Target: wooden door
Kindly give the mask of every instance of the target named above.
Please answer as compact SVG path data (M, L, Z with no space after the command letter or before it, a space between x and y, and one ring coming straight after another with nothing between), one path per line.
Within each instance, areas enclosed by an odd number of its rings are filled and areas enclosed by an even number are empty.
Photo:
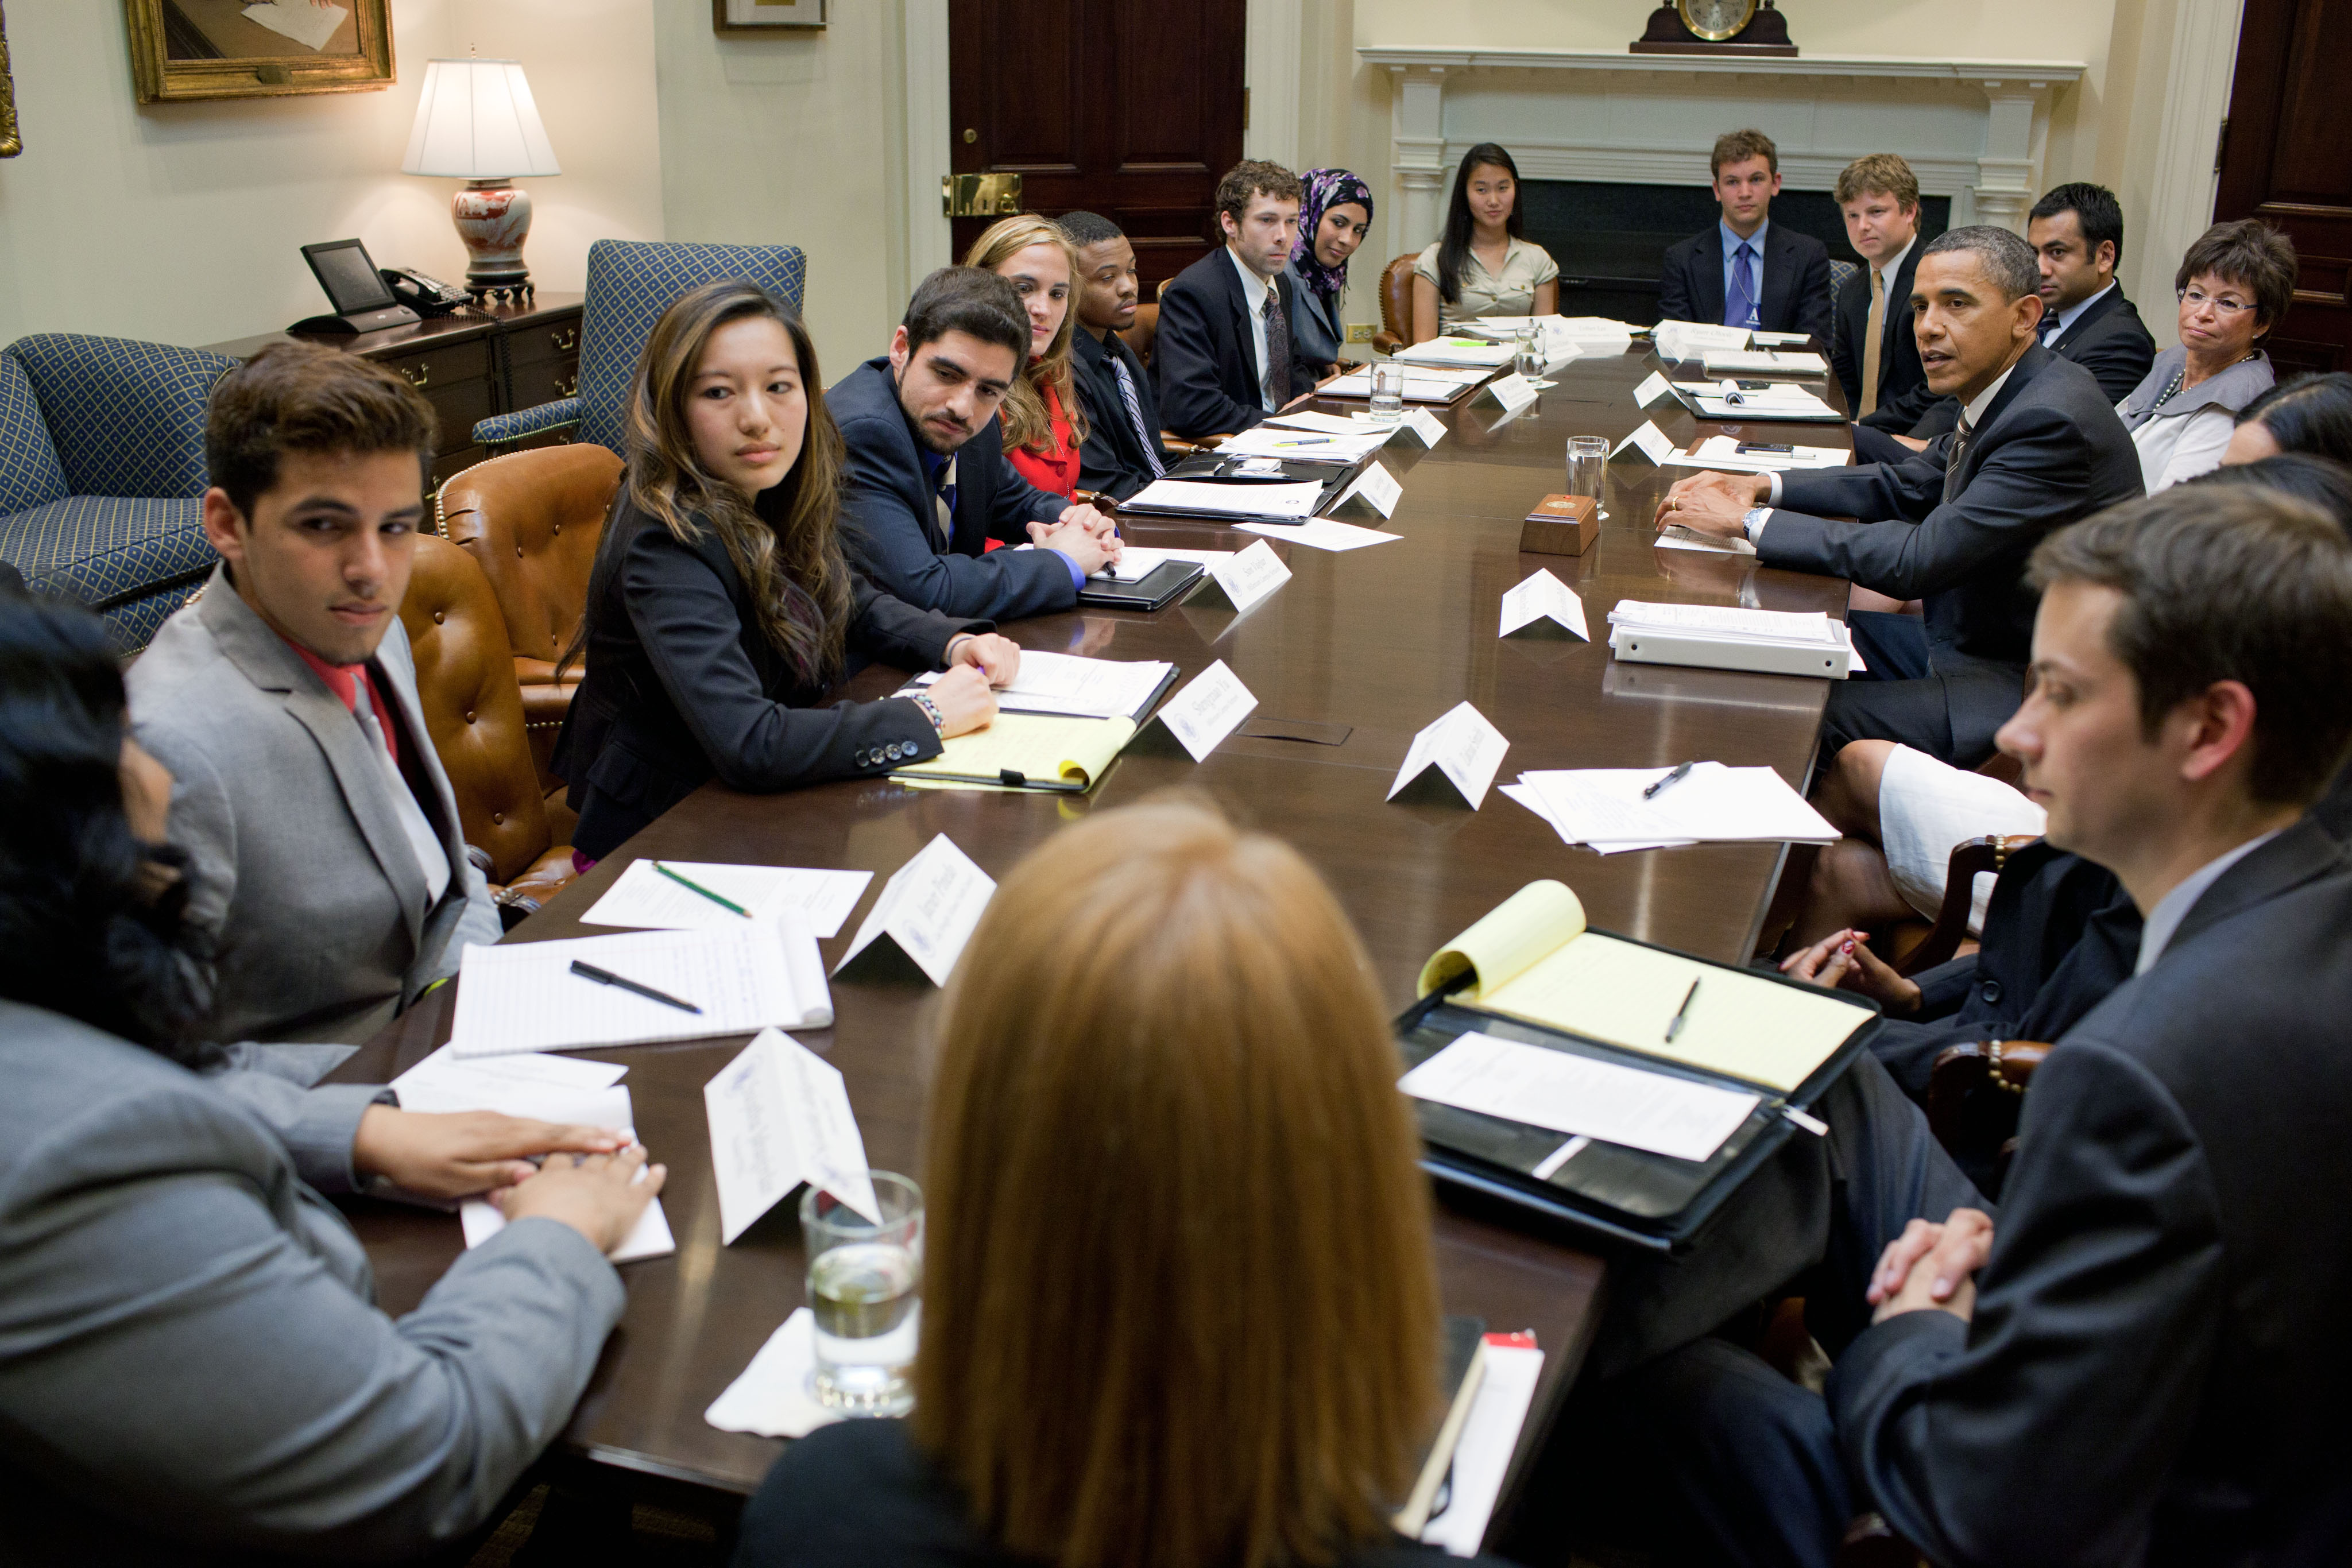
M1206 253L1214 235L1213 194L1218 178L1243 156L1244 0L950 0L953 172L1016 172L1024 177L1023 209L1050 216L1075 210L1093 210L1121 226L1135 246L1146 300L1155 298L1156 286ZM951 227L957 261L992 219L957 218Z
M2246 0L2216 202L2216 220L2256 217L2277 226L2294 240L2301 261L2294 304L2266 344L2283 376L2292 370L2352 370L2352 298L2347 298L2347 275L2352 275L2352 92L2347 92L2347 61L2352 61L2352 0Z

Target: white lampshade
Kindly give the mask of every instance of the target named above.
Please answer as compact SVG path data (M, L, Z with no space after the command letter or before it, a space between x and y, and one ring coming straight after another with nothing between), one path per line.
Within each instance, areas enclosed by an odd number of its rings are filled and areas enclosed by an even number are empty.
M556 175L561 172L520 62L507 59L465 58L428 60L418 110L402 168L405 173L472 179Z

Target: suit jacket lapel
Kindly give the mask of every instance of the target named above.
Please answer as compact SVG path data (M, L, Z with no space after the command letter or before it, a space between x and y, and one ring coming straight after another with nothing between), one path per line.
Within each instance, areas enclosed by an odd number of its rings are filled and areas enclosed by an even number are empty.
M376 660L380 686L396 711L396 720L403 729L401 744L415 747L415 774L431 784L435 807L428 814L452 869L449 891L463 894L465 868L469 864L462 823L450 781L438 764L417 691L414 657L404 625L396 621L380 646Z
M2195 903L2179 925L2164 953L2168 956L2193 935L2317 877L2342 872L2347 851L2308 815L2233 864Z
M1769 226L1759 262L1760 277L1759 297L1759 319L1765 321L1782 319L1780 312L1790 283L1788 266L1775 266L1776 256L1785 261L1785 251L1789 241L1785 231L1779 224Z
M1882 342L1881 383L1883 389L1891 363L1891 356L1899 349L1902 334L1911 331L1912 324L1908 300L1918 258L1921 242L1916 240L1894 277L1885 278L1886 293ZM1867 268L1865 265L1865 301L1867 298Z
M1725 256L1719 223L1706 231L1699 251L1701 272L1695 296L1703 306L1701 319L1709 324L1721 322L1727 302L1724 281Z
M224 567L216 570L199 612L222 654L259 690L278 695L287 713L311 734L380 869L398 898L412 944L420 939L426 913L426 888L423 873L388 795L389 777L367 748L371 744L352 715L291 649L237 594Z

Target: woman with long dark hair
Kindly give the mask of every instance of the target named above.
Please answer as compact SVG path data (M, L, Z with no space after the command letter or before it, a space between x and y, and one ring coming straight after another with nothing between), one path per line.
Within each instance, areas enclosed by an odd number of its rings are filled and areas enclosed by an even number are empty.
M88 612L0 591L0 1506L10 1563L399 1559L457 1542L482 1522L568 1418L625 1301L607 1260L663 1181L612 1134L494 1116L436 1116L400 1111L372 1087L302 1090L284 1054L318 1047L214 1047L195 1036L207 1011L202 942L183 921L188 858L163 844L173 779L129 737L122 683L102 623ZM326 1197L376 1178L442 1199L489 1188L511 1224L455 1264L415 1312L396 1322L374 1307L366 1252Z
M1295 354L1314 365L1318 378L1329 375L1340 366L1346 332L1339 308L1347 284L1349 262L1366 236L1374 207L1370 188L1360 177L1344 169L1313 169L1300 176L1304 191L1297 238L1286 270L1293 279L1297 308L1290 323Z
M873 776L940 753L942 738L986 727L996 711L990 687L1015 677L1019 650L982 621L960 621L907 605L871 585L845 561L836 526L843 444L824 403L814 347L800 318L753 283L718 280L683 295L654 327L636 376L627 417L628 468L599 545L583 622L562 663L586 653L587 668L552 757L576 811L575 859L594 862L710 778L744 791L770 791L835 779ZM949 672L922 696L818 707L827 690L866 662Z
M1418 343L1436 337L1444 327L1457 320L1491 316L1555 315L1558 308L1558 266L1542 247L1524 239L1518 175L1513 157L1498 144L1488 142L1471 147L1458 166L1443 235L1422 251L1414 266L1412 340Z

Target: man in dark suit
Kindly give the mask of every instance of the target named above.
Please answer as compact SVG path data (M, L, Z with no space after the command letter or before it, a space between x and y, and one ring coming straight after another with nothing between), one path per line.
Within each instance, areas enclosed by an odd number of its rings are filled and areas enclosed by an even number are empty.
M2114 193L2095 184L2076 183L2057 186L2037 202L2030 212L2027 239L2036 254L2044 313L2041 329L2043 346L2091 371L2110 404L2120 402L2147 375L2157 354L2153 338L2116 279L2125 227L2122 211ZM1909 434L1927 440L1952 429L1956 422L1958 404L1946 398L1930 408ZM1857 451L1875 460L1886 455L1877 444L1866 450L1858 443Z
M1991 755L1994 733L2020 702L2036 596L2021 579L2029 553L2053 528L2144 493L2140 467L2128 434L2090 376L2033 341L2041 311L2032 255L2014 233L1980 225L1951 231L1923 246L1912 296L1916 339L1929 387L1960 400L1967 413L1961 429L1902 462L1767 476L1702 474L1675 485L1656 517L1727 538L1748 537L1764 564L1838 576L1897 600L1924 599L1925 617L1854 611L1847 621L1867 675L1833 685L1822 724L1824 756L1855 737L1895 739L1958 767L1972 767Z
M887 592L909 604L961 618L1005 621L1069 609L1085 577L1118 557L1120 544L1107 516L1031 486L1004 461L997 410L1030 349L1027 317L1012 283L982 269L950 267L936 270L918 287L887 356L868 361L826 392L826 402L846 446L840 507L845 543L855 565ZM991 546L1034 542L1035 550L992 549Z
M2352 734L2352 549L2333 519L2276 494L2179 488L2070 528L2037 551L2036 691L2001 735L2049 814L2052 842L2112 870L2146 918L2128 980L2063 1035L2032 1082L2001 1207L1941 1205L1953 1182L1915 1112L1877 1092L1866 1123L1848 1115L1885 1076L1865 1061L1858 1089L1830 1106L1829 1147L1800 1152L1822 1167L1786 1203L1822 1227L1789 1245L1741 1232L1750 1279L1789 1264L1809 1304L1869 1313L1852 1336L1814 1331L1838 1354L1822 1398L1724 1339L1697 1339L1612 1385L1612 1438L1629 1469L1659 1477L1721 1552L1740 1562L1828 1563L1848 1518L1875 1509L1907 1542L1947 1568L2026 1562L2189 1563L2344 1561L2344 1519L2329 1510L2352 1455L2341 1411L2351 1393L2352 1209L2314 1197L2352 1187L2352 1059L2336 1046L2352 1000L2352 857L2307 808L2340 766ZM1914 1168L1931 1171L1923 1204L1902 1201ZM1787 1172L1768 1166L1753 1204Z
M1856 160L1841 172L1834 191L1851 243L1864 264L1836 298L1830 358L1858 425L1895 432L1908 431L1937 397L1927 388L1912 328L1909 301L1918 254L1919 197L1917 180L1902 157L1881 152Z
M1296 175L1274 163L1246 160L1223 176L1216 193L1217 220L1224 244L1188 267L1163 288L1152 366L1167 430L1188 439L1249 429L1313 387L1312 369L1293 353L1290 324L1297 309L1291 280L1284 272L1296 239L1302 188Z
M1781 186L1775 144L1759 131L1748 129L1718 137L1712 152L1713 188L1722 212L1717 226L1672 246L1665 254L1660 293L1661 319L1725 324L1776 332L1801 331L1826 345L1832 335L1831 273L1827 250L1817 239L1769 223L1769 204Z
M1132 245L1114 223L1091 212L1072 212L1055 221L1076 250L1078 294L1074 305L1080 330L1073 338L1073 365L1089 433L1081 448L1080 486L1124 501L1165 473L1171 460L1162 443L1157 393L1142 364L1118 334L1134 326L1140 287Z

